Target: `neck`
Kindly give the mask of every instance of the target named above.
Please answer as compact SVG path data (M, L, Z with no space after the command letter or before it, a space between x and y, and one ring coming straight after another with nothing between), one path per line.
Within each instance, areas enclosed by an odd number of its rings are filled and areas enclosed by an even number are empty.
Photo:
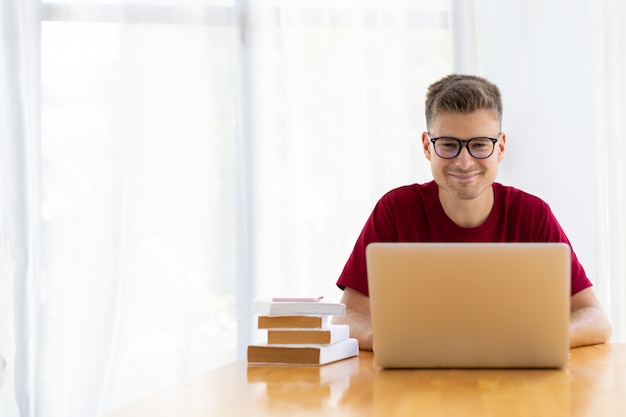
M494 200L494 194L492 186L487 188L475 198L471 199L461 199L450 194L441 188L439 188L439 198L445 214L457 225L464 228L471 228L479 226L484 223L493 208Z

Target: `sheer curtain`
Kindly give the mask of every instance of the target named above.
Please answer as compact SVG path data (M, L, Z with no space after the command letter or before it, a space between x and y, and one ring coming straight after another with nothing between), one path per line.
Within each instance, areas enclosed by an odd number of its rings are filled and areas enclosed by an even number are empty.
M3 38L3 143L3 257L2 300L12 293L14 306L2 304L2 313L15 328L7 355L11 385L3 388L2 416L25 416L92 416L236 358L235 278L234 135L235 130L234 31L232 15L217 6L198 14L178 2L170 9L147 6L45 3L4 1L2 30L13 31Z
M36 155L38 130L33 122L36 112L36 89L32 82L34 74L33 53L26 50L25 45L37 39L38 33L30 17L32 10L29 3L2 1L0 5L0 22L1 32L0 57L0 353L7 362L3 375L4 383L0 392L0 415L17 416L17 403L26 403L27 391L32 391L32 353L22 344L35 330L31 327L27 290L33 279L33 266L38 255L33 243L36 225L32 220L37 216L31 203L37 193L32 178L38 174L38 160L34 158L27 162L27 155Z
M430 171L420 152L424 90L431 81L453 70L452 2L445 1L190 1L73 1L64 3L2 0L2 74L0 233L0 346L9 370L0 397L1 416L94 416L235 359L255 335L248 307L252 298L279 295L319 294L335 300L341 295L334 284L358 232L376 199L392 186L428 179Z
M305 7L295 7L286 0L278 10L268 6L275 2L252 2L252 15L243 52L249 61L250 139L251 200L253 231L251 235L251 298L266 298L278 295L323 295L332 302L341 296L334 283L354 244L354 240L377 199L392 187L429 178L430 172L420 148L424 91L431 80L453 70L453 55L450 4L446 2L307 2ZM238 323L246 323L251 318L247 306L243 305ZM245 332L253 326L242 326Z
M623 24L626 18L626 5L620 0L602 0L590 2L591 33L592 99L593 153L594 157L596 254L597 275L607 278L604 285L599 288L600 295L610 314L614 329L613 341L626 342L626 309L624 301L626 297L626 171L623 164L626 159L626 131L623 124L626 119L626 31Z

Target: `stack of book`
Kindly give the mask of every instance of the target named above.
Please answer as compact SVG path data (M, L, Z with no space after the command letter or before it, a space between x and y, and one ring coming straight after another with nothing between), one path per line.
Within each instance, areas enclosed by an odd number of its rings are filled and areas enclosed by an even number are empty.
M271 364L321 365L358 355L359 349L357 340L349 337L350 330L348 325L330 324L330 317L345 314L345 305L338 303L331 303L315 301L254 301L252 305L252 312L258 314L257 329L267 329L267 343L249 344L247 352L248 363Z

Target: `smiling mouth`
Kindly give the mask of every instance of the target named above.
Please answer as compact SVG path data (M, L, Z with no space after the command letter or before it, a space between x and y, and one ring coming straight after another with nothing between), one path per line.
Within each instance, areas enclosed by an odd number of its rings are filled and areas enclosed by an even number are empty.
M458 181L468 181L473 179L479 175L479 172L461 173L456 172L452 172L448 174L453 178Z

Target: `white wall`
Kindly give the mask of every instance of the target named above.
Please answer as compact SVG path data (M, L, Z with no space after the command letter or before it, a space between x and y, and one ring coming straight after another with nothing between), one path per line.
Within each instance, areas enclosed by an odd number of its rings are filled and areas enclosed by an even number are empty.
M593 178L591 130L590 76L588 2L584 0L518 0L512 1L482 0L482 16L483 75L500 86L504 102L504 118L503 131L507 133L507 153L500 167L499 181L523 189L540 197L549 203L569 237L579 258L591 279L594 280L593 237Z

